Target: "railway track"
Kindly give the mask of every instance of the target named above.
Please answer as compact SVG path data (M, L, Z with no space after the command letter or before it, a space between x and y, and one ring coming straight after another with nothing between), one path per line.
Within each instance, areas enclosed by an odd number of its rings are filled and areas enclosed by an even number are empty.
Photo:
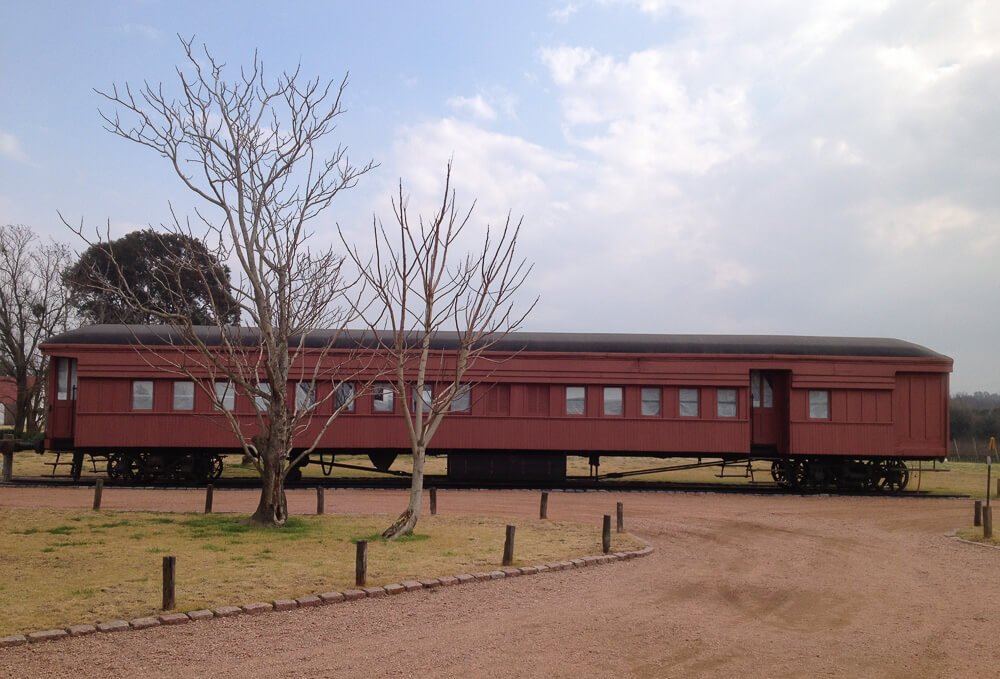
M717 493L755 495L802 495L831 494L847 496L960 498L966 495L932 495L926 491L907 490L895 495L869 491L842 491L822 490L815 492L805 492L782 487L772 483L699 483L599 480L587 477L571 477L563 484L519 482L468 483L450 480L443 476L427 476L424 490L434 487L441 490L539 490L569 492L650 492ZM288 490L313 489L319 487L330 489L409 489L409 478L327 478L309 478L285 484ZM71 477L17 477L3 487L48 487L69 488L92 487L97 478L88 478L75 481ZM163 482L137 486L105 480L105 488L133 489L182 489L191 490L204 489L205 485L193 485L189 483ZM255 489L260 487L260 480L253 478L221 478L212 485L217 489Z

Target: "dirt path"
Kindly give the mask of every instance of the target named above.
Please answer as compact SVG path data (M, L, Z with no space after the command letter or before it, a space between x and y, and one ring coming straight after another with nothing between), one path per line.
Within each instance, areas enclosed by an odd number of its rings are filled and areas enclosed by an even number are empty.
M652 557L608 566L428 591L382 599L119 634L94 636L0 651L0 677L212 676L217 677L573 677L908 677L995 676L995 614L1000 585L995 577L1000 551L961 544L942 536L947 530L970 522L971 502L950 500L665 494L555 493L550 498L550 518L595 521L624 500L628 528L657 547ZM524 517L537 513L537 493L440 491L439 512ZM104 507L197 510L202 493L110 489ZM2 488L0 506L90 506L90 491ZM401 492L327 491L328 511L391 512L404 505ZM216 492L216 509L247 511L255 505L252 491ZM314 496L304 490L291 494L292 511L314 511Z

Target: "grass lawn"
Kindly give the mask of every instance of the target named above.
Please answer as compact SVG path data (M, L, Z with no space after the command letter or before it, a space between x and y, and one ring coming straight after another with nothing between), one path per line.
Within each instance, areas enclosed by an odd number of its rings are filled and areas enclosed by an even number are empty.
M948 495L959 494L981 499L986 498L987 478L987 465L980 463L950 461L944 465L938 464L936 468L947 470L946 472L925 472L922 481L915 471L915 466L911 466L911 476L907 490L916 490L919 482L920 489L935 495ZM1000 465L995 465L992 470L991 484L993 493L992 497L996 497L996 479L1000 469ZM924 467L929 467L930 463L924 463Z
M177 610L191 610L347 589L354 586L355 539L369 539L368 583L378 585L419 577L431 577L496 569L502 558L505 521L497 519L422 517L416 536L391 543L376 538L389 520L383 516L294 516L284 529L265 529L248 526L241 515L0 509L0 561L4 577L0 581L0 636L74 624L134 618L157 613L160 604L162 555L177 556ZM516 535L515 566L601 553L600 527L558 522L520 521ZM613 534L613 552L637 548L642 544L627 534Z

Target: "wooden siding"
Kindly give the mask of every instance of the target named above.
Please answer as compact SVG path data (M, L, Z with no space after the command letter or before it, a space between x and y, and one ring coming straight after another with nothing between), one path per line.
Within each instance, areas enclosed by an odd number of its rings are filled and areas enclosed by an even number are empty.
M947 381L941 375L921 373L899 373L897 377L897 386L894 392L893 404L895 440L896 449L914 454L932 454L944 446L947 450L948 432L947 406L948 402Z
M903 358L709 355L523 354L495 357L470 371L469 381L475 383L470 413L449 413L433 442L435 449L541 450L559 452L698 454L750 452L749 374L751 370L786 371L789 375L789 453L807 455L883 455L944 456L947 451L947 379L951 361L938 358ZM47 346L49 355L77 357L79 383L75 437L78 448L125 447L233 448L236 442L220 414L212 411L207 394L195 389L195 411L172 411L172 382L178 378L157 367L183 358L183 352L173 347L159 347L161 354L141 355L130 346ZM354 413L345 413L327 432L319 448L341 450L409 447L398 401L395 413L375 413L368 394L360 396ZM154 380L153 410L131 411L131 382L135 379ZM830 420L813 420L808 417L808 390L821 388L830 392ZM565 386L586 387L585 415L565 416ZM717 418L717 388L737 389L737 418ZM622 387L624 412L622 416L603 416L603 387ZM679 389L699 389L699 416L682 418L679 414ZM641 388L659 388L662 413L654 417L641 416ZM255 426L249 396L237 393L236 408L249 434ZM332 376L317 383L319 399L331 392L333 380ZM298 367L309 375L319 356L308 355ZM444 376L452 367L448 357L433 362ZM363 358L341 368L351 373L368 360ZM333 410L330 402L321 405L318 418ZM298 444L312 443L307 431ZM370 368L360 378L376 377Z

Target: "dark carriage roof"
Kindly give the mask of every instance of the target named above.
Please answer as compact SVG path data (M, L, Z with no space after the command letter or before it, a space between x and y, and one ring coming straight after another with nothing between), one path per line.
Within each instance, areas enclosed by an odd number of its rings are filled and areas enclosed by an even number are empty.
M519 332L510 334L493 346L496 351L625 353L636 354L723 354L844 356L951 359L923 346L896 339L876 338L760 335L685 335ZM44 345L116 345L139 344L154 346L185 345L182 333L178 329L168 326L93 325L80 328L50 338ZM334 342L334 346L345 348L361 346L370 348L378 346L378 337L388 338L388 333L352 330L347 331L316 330L307 335L304 346L319 348ZM232 341L248 345L257 344L258 332L256 328L228 328ZM442 332L435 335L432 344L433 348L446 350L457 347L457 335L453 332ZM216 326L201 326L196 329L199 337L208 345L218 345L222 334Z

